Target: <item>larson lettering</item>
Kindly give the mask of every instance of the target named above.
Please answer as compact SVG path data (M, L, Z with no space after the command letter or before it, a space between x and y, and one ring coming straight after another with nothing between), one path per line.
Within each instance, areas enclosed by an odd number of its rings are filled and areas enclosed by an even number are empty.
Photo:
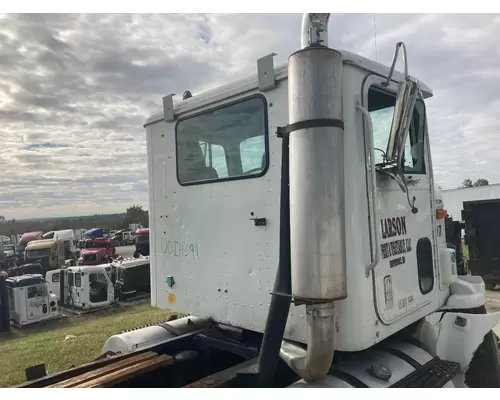
M382 238L385 239L408 234L407 233L406 220L404 216L400 217L396 217L381 219L381 228Z

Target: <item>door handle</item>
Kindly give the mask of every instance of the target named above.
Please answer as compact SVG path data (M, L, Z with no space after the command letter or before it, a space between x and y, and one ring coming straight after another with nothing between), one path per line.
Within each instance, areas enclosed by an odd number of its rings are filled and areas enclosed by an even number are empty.
M267 221L265 217L261 218L254 217L249 219L252 221L254 221L254 225L257 226L265 226L267 225Z

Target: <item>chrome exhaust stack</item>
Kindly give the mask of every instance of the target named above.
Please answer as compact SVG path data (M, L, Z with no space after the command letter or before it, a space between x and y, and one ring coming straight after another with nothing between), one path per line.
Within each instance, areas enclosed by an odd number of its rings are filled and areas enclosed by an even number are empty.
M327 27L330 14L305 14L302 23L302 49L289 56L288 74L289 96L289 125L281 130L289 135L290 215L292 292L295 305L306 305L308 331L307 349L288 341L282 341L280 356L297 374L307 381L322 379L328 372L332 364L335 344L334 311L334 302L347 297L345 241L343 108L342 95L342 54L327 47Z

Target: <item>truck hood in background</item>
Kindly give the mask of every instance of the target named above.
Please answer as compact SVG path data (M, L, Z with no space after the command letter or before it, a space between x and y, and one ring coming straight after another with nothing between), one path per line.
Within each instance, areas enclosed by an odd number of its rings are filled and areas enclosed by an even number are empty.
M95 254L104 252L108 249L101 248L97 248L95 249L82 249L81 253L82 255L87 254Z

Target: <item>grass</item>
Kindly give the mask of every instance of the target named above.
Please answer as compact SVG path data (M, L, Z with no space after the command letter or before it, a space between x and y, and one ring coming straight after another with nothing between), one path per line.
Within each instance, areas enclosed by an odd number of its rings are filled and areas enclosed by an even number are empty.
M116 310L112 313L101 315L89 315L68 321L52 321L49 325L42 328L33 327L20 330L15 330L9 335L0 335L0 387L8 387L19 384L25 381L25 368L41 363L45 363L48 375L54 373L89 362L98 357L107 338L122 331L142 325L156 322L166 319L170 312L152 307L148 304L132 306L125 306ZM76 337L65 340L68 335L73 335Z

